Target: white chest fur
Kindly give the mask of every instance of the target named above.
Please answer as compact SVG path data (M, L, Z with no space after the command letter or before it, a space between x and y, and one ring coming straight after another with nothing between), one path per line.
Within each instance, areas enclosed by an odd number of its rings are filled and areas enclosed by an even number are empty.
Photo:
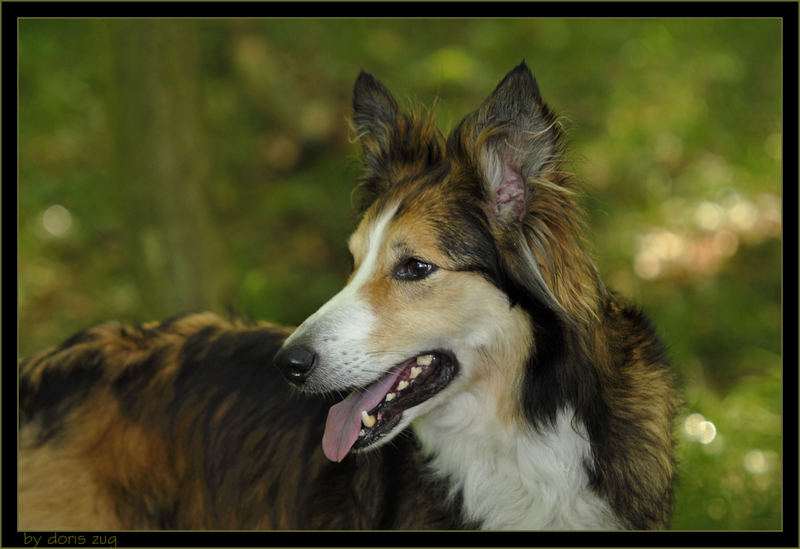
M481 525L484 530L608 530L622 527L619 520L606 501L590 490L584 463L590 457L590 445L584 433L575 431L571 424L572 411L561 412L555 428L538 433L526 425L500 425L488 402L481 402L480 394L461 392L434 411L416 420L413 426L436 474L448 478L453 496L461 492L464 517Z

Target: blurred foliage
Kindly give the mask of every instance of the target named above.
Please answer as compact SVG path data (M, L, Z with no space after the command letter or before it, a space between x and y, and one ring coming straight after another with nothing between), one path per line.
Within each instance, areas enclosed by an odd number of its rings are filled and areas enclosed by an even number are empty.
M186 71L165 70L154 102L165 96L169 105L190 104L192 132L203 132L202 158L207 170L177 187L184 195L166 194L162 181L139 181L136 191L152 198L149 207L130 198L130 154L139 153L136 162L155 162L165 147L148 147L131 122L157 115L129 97L150 92L147 76L129 78L121 89L122 58L146 67L163 53L129 43L120 58L118 36L143 34L155 22L31 19L20 21L19 80L19 279L20 355L27 355L53 344L86 325L110 318L141 321L173 315L186 308L224 310L285 323L298 323L342 286L350 266L345 241L354 224L350 190L358 172L357 151L346 123L353 81L361 67L377 75L404 103L430 104L438 95L440 127L451 128L488 95L503 75L524 58L534 71L546 100L561 114L570 135L571 169L586 187L591 239L601 272L611 285L645 307L656 321L685 384L685 409L676 425L680 479L676 489L674 529L778 529L782 527L781 214L780 22L773 20L216 20L176 21L161 45ZM200 249L208 248L203 269L219 269L223 291L208 298L184 297L164 279L165 297L146 299L147 254L183 254L160 230L140 226L160 201L189 199L193 192L205 206ZM165 224L190 223L166 208ZM201 270L188 255L181 260L199 276ZM177 95L189 78L191 97ZM172 77L183 76L182 87L169 86Z

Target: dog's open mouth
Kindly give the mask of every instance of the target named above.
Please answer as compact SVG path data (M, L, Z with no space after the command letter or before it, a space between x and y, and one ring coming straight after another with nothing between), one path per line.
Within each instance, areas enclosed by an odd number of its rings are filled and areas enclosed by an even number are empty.
M333 406L329 411L323 438L323 449L326 456L333 461L341 461L352 448L359 449L368 447L389 433L400 421L403 411L418 405L427 400L447 386L457 373L457 362L451 354L443 351L430 351L414 357L398 365L380 379L364 389L354 391L340 403Z

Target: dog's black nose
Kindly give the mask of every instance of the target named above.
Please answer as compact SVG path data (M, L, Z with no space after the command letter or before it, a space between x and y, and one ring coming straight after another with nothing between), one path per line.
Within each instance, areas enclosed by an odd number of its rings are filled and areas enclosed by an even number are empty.
M274 357L274 363L288 381L297 384L304 383L312 371L316 363L316 354L307 347L302 345L293 345L289 347L281 349Z

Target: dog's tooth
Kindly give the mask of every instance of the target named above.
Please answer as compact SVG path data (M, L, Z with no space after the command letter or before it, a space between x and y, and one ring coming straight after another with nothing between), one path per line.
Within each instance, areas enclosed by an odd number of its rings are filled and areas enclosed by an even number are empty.
M386 394L385 399L387 402L392 400L395 398L396 394L392 392Z
M362 437L366 434L366 431L363 429L361 429L359 433L359 436Z
M397 388L398 390L402 390L408 387L408 382L404 381L400 381L398 384Z
M427 355L422 355L418 357L417 356L416 363L420 366L428 366L432 363L433 359L434 358L432 354L425 354Z
M422 369L421 367L416 366L411 368L410 373L410 379L414 379L415 378L421 373Z
M362 423L365 427L370 428L374 426L376 422L375 416L369 415L366 410L362 410L361 415Z

